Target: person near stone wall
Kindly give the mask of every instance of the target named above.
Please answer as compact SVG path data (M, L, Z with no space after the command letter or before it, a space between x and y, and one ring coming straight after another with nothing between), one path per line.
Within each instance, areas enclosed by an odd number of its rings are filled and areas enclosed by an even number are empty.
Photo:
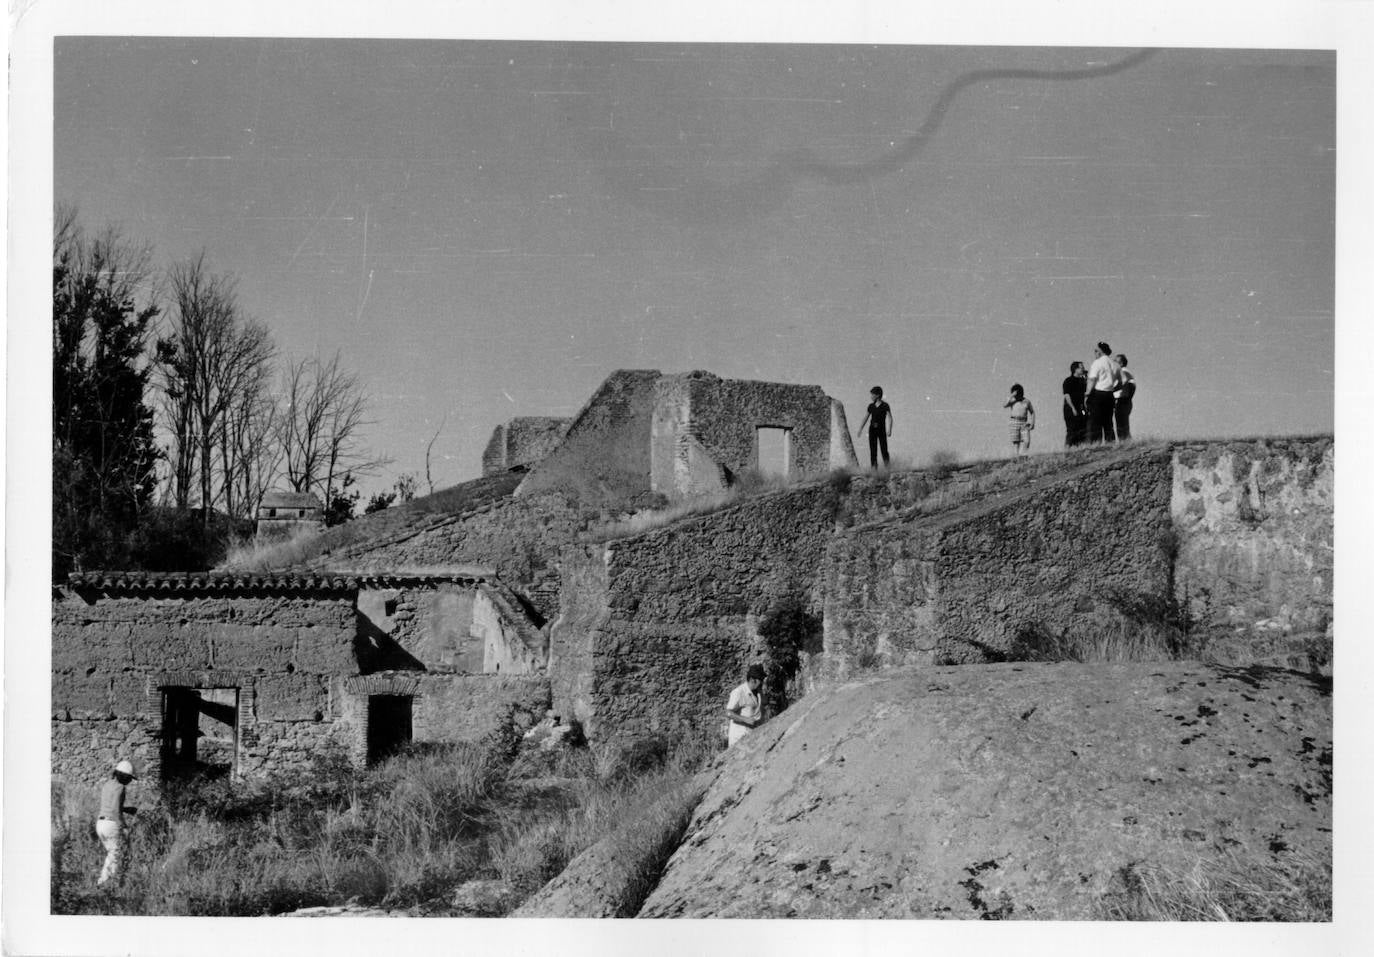
M1016 383L1011 386L1008 400L1003 407L1010 410L1009 433L1016 457L1030 452L1031 435L1035 422L1035 413L1032 403L1026 398L1022 384Z
M1119 353L1112 357L1117 370L1120 387L1114 392L1114 422L1117 441L1123 441L1130 438L1130 417L1133 407L1133 397L1136 390L1135 375L1127 369L1128 361L1125 353Z
M1087 380L1087 368L1081 361L1072 361L1070 369L1070 375L1064 379L1062 388L1063 394L1063 416L1066 430L1065 447L1074 447L1085 442L1087 431L1087 415L1084 405Z
M732 746L739 740L748 734L762 722L762 703L761 688L766 673L761 665L755 664L748 668L745 682L732 690L727 703L726 711L729 718L728 745Z
M106 851L106 857L97 882L97 886L103 886L112 880L122 881L127 851L127 841L124 814L135 815L138 809L125 804L127 786L137 777L134 766L130 760L122 759L116 764L111 777L102 787L100 794L100 807L95 825L96 832Z
M890 463L887 440L892 435L893 419L890 405L883 400L883 390L881 386L875 386L869 391L873 401L868 405L863 421L859 425L856 435L861 437L867 424L871 464L872 469L878 468L878 456L881 451L884 467Z
M1111 360L1111 348L1106 342L1098 342L1094 350L1095 358L1088 369L1085 405L1088 417L1088 443L1113 442L1116 438L1114 424L1114 394L1119 385L1119 378L1115 364Z

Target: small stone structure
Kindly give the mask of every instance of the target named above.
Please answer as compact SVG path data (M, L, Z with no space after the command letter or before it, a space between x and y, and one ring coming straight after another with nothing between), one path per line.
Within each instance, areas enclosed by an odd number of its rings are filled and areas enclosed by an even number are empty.
M574 490L582 499L638 506L665 499L670 501L722 490L752 470L796 480L857 464L842 405L816 386L724 379L704 371L667 375L655 370L622 370L612 374L569 423L558 446L533 468L516 495L559 489ZM760 455L765 445L772 449L772 458Z
M480 569L439 573L255 575L234 574L76 573L53 597L52 767L54 776L90 785L100 782L118 757L132 757L150 782L192 770L252 776L306 765L321 749L338 748L363 765L407 742L481 740L496 736L510 740L545 714L548 704L545 640L499 581Z
M257 512L256 543L261 546L294 538L299 535L323 530L325 526L322 503L315 494L286 491L270 491L264 495Z
M528 468L543 459L556 447L569 420L555 417L517 417L495 428L484 451L482 459L482 474L485 476L522 467Z

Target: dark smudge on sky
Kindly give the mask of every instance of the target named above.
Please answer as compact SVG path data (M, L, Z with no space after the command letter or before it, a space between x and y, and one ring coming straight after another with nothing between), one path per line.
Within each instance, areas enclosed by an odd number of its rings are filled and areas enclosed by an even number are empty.
M569 115L585 121L578 132L593 143L601 158L597 168L605 183L628 202L666 216L689 219L695 223L721 226L769 214L784 205L800 181L817 180L832 185L858 185L901 171L934 136L962 91L979 84L1005 80L1065 82L1106 78L1140 65L1157 51L1145 48L1109 64L1073 69L990 68L968 71L953 79L939 92L917 131L873 159L852 163L827 162L811 147L799 147L776 154L764 171L732 184L718 174L655 163L653 153L612 128L594 128L583 109L570 108ZM605 86L617 59L610 49L578 71L575 83L593 89ZM676 181L676 185L648 185Z

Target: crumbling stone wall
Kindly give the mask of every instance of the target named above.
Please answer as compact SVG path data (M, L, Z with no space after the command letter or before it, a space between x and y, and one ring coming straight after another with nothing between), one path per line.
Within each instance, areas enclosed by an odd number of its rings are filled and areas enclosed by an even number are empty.
M620 370L609 376L570 422L557 448L536 465L515 492L518 497L555 490L566 492L589 504L610 503L634 508L653 503L655 499L650 487L650 427L654 404L654 390L661 373L653 370Z
M56 777L92 786L105 779L118 757L131 756L150 780L156 780L160 770L161 687L239 688L239 769L255 773L296 759L336 738L339 712L333 676L353 671L354 614L352 593L185 595L159 597L63 593L53 602L52 687L52 769Z
M540 461L557 447L569 419L553 417L517 417L504 424L496 427L485 448L482 459L483 476L521 467L531 467Z
M1332 612L1334 443L1330 437L1242 442L1182 444L1176 448L1171 508L1179 533L1175 579L1175 591L1194 619L1215 629L1208 650L1223 663L1258 661L1276 665L1330 667Z
M1168 596L1171 525L1169 510L1170 458L1166 449L1110 462L1072 478L1049 480L1019 493L1009 493L936 515L887 518L837 534L825 557L824 672L843 675L856 668L903 664L966 663L1046 654L1074 628L1103 626L1102 613Z
M551 676L555 709L600 736L716 722L721 698L758 649L757 618L784 596L800 596L823 621L823 648L804 656L803 682L897 664L944 664L1060 657L1074 646L1158 629L1183 652L1236 663L1274 663L1305 668L1321 664L1310 646L1320 628L1330 637L1331 441L1320 439L1108 449L999 476L999 462L958 470L841 477L767 495L601 546L569 549L564 558L565 612L553 628ZM995 479L995 491L977 491Z
M546 620L557 614L560 588L557 555L562 547L574 541L591 523L603 520L606 514L601 508L585 505L567 493L554 491L498 501L440 524L430 525L413 536L339 551L330 562L355 568L388 568L479 564L493 569L498 577Z
M362 763L366 758L365 745L368 735L368 698L372 695L402 695L412 697L412 740L416 743L474 743L506 750L514 747L522 733L543 718L550 704L549 683L546 675L476 675L445 673L388 672L342 679L342 712L354 732L349 745L354 763Z
M790 477L797 478L821 475L830 469L831 431L831 400L820 387L758 381L720 379L705 373L690 373L689 384L691 418L703 446L723 465L736 474L758 465L757 429L762 426L790 429Z
M726 380L700 370L685 374L664 376L656 385L651 444L652 489L674 499L715 491L729 484L731 477L759 467L758 428L788 429L788 475L794 479L822 474L831 468L856 462L842 407L819 387L747 380Z
M553 627L551 667L555 712L582 721L590 734L628 734L687 725L710 727L717 723L727 694L742 678L744 665L757 656L755 623L758 616L785 598L808 599L842 492L832 483L822 482L742 501L715 513L694 517L644 534L565 553L565 612Z

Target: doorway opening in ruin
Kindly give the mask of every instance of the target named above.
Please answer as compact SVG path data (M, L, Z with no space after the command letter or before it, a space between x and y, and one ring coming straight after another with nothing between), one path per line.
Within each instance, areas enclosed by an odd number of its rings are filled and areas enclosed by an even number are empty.
M371 765L383 760L410 743L412 739L412 719L413 697L408 695L369 695L368 700L367 743L367 763Z
M761 476L786 478L790 475L791 457L791 429L782 427L760 426L756 428L757 438L757 457L756 468Z
M238 688L202 688L171 686L162 688L161 766L164 779L189 776L218 777L233 773L237 763L238 741Z

